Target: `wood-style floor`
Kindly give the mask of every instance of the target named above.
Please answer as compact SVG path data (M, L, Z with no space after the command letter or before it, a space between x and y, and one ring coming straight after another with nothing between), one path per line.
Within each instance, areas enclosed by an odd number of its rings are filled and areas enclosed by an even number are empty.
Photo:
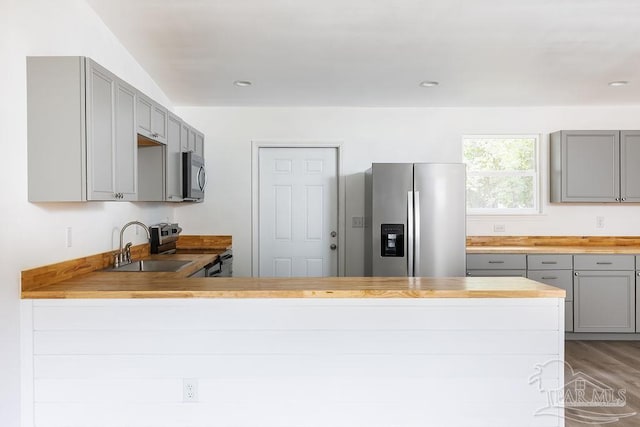
M594 424L570 419L570 410L566 410L566 427L600 426L613 427L640 427L640 341L567 341L565 347L565 360L573 368L574 372L580 371L588 376L605 384L615 390L626 389L626 406L622 408L594 408L590 410L599 413L629 413L636 412L637 415L621 419L612 423L602 424L598 423ZM565 371L565 381L570 381L571 373ZM594 415L595 420L599 415Z

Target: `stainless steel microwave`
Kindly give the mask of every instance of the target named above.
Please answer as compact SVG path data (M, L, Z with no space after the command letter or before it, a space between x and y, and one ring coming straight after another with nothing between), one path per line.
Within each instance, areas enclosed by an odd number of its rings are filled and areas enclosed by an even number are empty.
M183 199L189 201L202 201L204 198L204 194L206 183L206 172L203 157L200 156L192 152L182 152L183 168Z

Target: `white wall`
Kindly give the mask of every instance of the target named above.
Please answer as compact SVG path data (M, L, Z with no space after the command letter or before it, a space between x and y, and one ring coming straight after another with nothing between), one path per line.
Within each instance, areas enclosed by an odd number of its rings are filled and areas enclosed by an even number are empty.
M461 162L461 138L462 134L493 133L542 133L541 162L543 214L534 216L478 218L470 216L468 223L468 235L492 235L494 224L505 224L505 235L640 235L640 205L591 204L587 205L548 205L548 133L562 129L638 129L639 107L472 108L258 108L179 107L176 112L206 134L205 150L209 176L209 186L205 204L177 209L176 216L187 232L210 234L232 234L234 249L234 273L249 275L251 248L251 141L289 142L343 142L343 172L347 178L347 275L362 275L362 229L350 229L351 216L363 216L363 172L374 162ZM598 214L605 217L605 229L595 229L595 218Z
M173 207L158 204L106 203L33 204L27 202L27 147L25 57L29 55L83 55L91 57L101 64L163 104L168 105L168 99L83 0L22 0L11 2L4 0L1 5L0 24L0 140L3 155L0 170L0 180L3 184L3 192L0 203L0 424L4 427L17 427L19 423L20 370L19 347L19 306L20 270L110 250L117 247L117 231L127 221L137 219L149 224L173 217ZM73 247L65 248L65 227L72 227ZM128 239L138 243L144 240L131 229L127 234Z

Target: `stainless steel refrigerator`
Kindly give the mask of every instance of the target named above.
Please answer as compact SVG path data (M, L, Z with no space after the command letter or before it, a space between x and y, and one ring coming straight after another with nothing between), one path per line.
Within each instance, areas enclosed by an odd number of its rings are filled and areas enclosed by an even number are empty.
M374 163L365 174L365 276L461 277L466 274L466 204L465 200L466 184L466 170L464 164L408 163Z

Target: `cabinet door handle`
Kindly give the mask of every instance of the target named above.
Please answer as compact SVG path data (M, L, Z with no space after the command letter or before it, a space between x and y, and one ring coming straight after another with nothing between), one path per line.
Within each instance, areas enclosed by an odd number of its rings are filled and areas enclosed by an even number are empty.
M557 264L557 262L555 261L542 261L541 264Z
M596 262L597 265L610 265L614 263L611 262Z
M574 276L579 276L579 274L580 273L576 272L575 271Z
M551 276L545 277L544 276L540 278L543 280L555 280L559 278L555 276Z
M502 264L505 262L503 261L488 261L489 264Z
M616 196L615 201L620 201L620 199L621 198L617 197Z
M626 201L626 199L624 196L622 199L621 197L621 201L624 201L622 202Z

